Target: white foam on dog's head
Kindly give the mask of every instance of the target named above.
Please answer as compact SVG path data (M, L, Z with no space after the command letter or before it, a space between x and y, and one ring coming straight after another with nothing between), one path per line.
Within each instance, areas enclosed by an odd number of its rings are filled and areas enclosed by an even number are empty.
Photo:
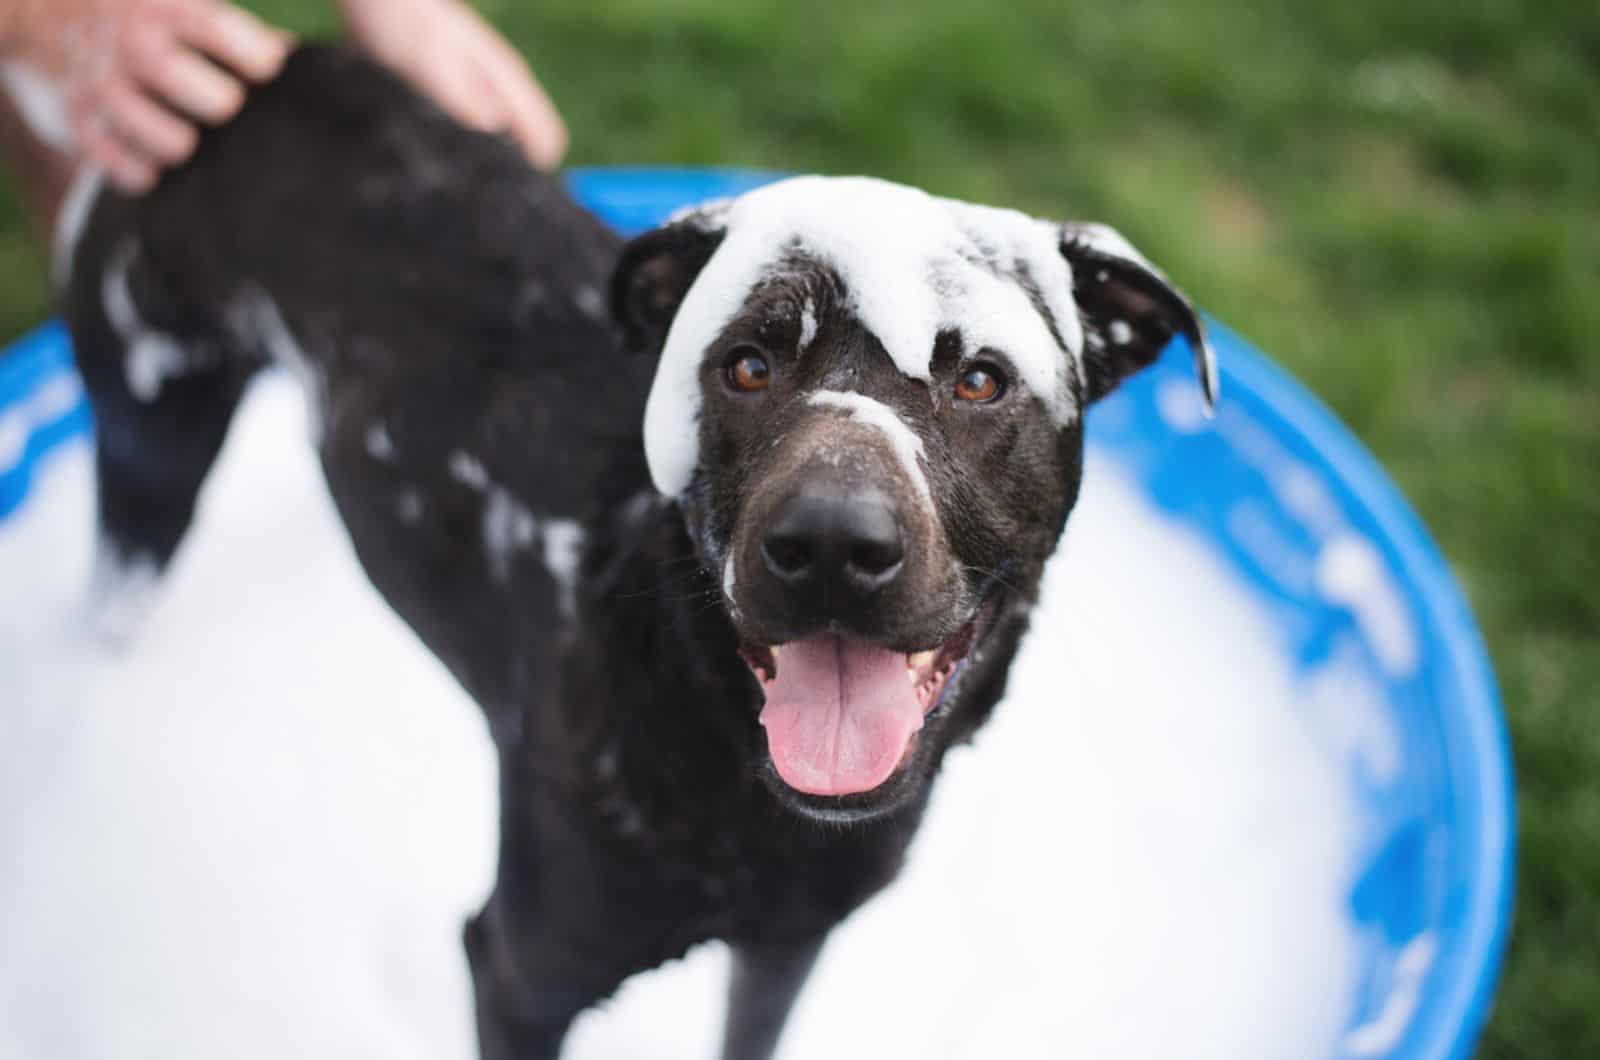
M1073 298L1071 269L1059 249L1061 227L1017 212L933 197L919 190L869 178L798 177L765 186L686 218L725 230L724 238L688 291L669 330L646 410L644 429L647 460L657 489L674 497L688 488L698 461L699 367L706 350L745 305L753 287L797 252L835 269L847 293L846 307L877 338L900 371L911 379L928 380L936 336L945 329L959 330L966 354L989 348L1008 356L1023 384L1045 404L1061 427L1078 416L1073 383L1081 374L1082 330ZM1022 265L1054 323L1053 329L1012 273Z

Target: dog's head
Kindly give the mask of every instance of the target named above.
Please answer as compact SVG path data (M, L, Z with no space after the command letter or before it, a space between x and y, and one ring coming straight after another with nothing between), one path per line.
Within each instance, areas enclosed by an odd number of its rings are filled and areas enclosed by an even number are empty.
M759 717L770 757L762 771L783 802L809 816L849 820L887 811L922 790L958 725L968 664L980 662L997 615L1028 604L1078 494L1085 409L1181 334L1193 347L1208 405L1217 388L1212 356L1193 308L1126 240L1104 226L1052 223L863 178L794 178L684 214L624 250L613 287L614 309L636 345L662 351L644 422L647 458L658 489L679 501L702 560L722 585L722 601L765 698Z

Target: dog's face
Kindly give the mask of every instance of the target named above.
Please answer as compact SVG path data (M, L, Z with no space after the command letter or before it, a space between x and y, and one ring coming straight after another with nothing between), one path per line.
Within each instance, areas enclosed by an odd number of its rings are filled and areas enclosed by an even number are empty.
M1100 226L1063 225L930 197L912 189L861 179L796 178L696 211L636 240L624 253L613 288L614 307L636 344L663 350L644 425L648 458L658 489L677 498L764 698L759 717L768 745L762 772L784 803L807 816L840 820L886 812L923 790L964 708L966 668L981 661L997 615L1029 603L1079 490L1083 410L1183 333L1196 351L1208 402L1216 389L1210 352L1189 304L1118 235Z

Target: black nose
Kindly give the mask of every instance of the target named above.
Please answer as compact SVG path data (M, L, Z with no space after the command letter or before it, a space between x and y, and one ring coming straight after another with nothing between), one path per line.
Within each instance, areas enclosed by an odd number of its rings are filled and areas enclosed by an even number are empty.
M901 570L904 551L901 529L895 509L882 495L824 496L801 494L788 499L778 510L763 539L761 551L766 568L783 583L791 587L825 588L832 587L859 592L877 589L893 581Z

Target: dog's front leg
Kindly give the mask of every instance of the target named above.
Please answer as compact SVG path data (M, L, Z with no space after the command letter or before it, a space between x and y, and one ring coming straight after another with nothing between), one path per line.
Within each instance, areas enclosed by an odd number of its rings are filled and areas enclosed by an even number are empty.
M482 913L467 924L463 937L473 979L480 1060L558 1060L568 1028L579 1013L612 991L622 976L611 977L601 984L576 976L563 976L543 966L528 967L514 959L495 897Z
M728 995L728 1011L722 1055L723 1060L768 1060L773 1053L793 1003L809 974L824 941L824 936L803 942L780 944L736 944L732 946L733 963Z

